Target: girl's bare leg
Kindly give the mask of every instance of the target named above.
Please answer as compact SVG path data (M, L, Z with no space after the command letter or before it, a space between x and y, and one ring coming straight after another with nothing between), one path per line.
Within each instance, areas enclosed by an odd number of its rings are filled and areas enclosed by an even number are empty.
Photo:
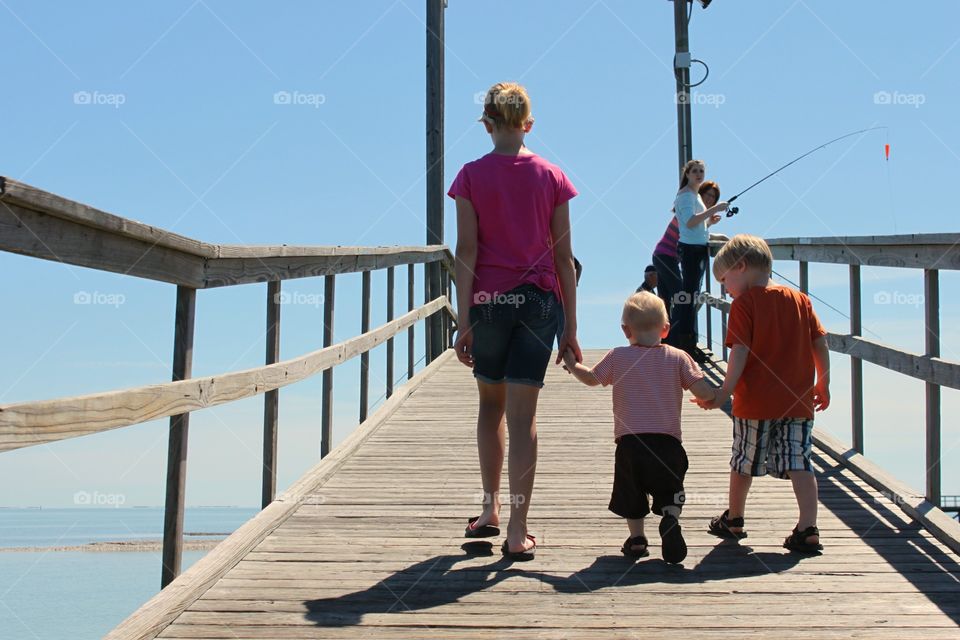
M479 527L488 524L499 525L499 497L505 446L505 429L504 418L506 393L505 384L490 384L478 380L479 396L479 408L477 428L477 442L483 491L482 511L475 526Z
M536 410L540 389L536 386L512 383L506 383L506 421L510 436L510 445L508 457L508 467L510 486L510 518L507 531L507 540L510 551L519 552L533 547L534 543L527 538L527 518L536 470L537 456Z

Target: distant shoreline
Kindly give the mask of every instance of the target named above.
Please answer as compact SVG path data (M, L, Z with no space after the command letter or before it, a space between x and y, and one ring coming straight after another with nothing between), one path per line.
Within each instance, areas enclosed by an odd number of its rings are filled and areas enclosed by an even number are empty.
M100 541L79 545L46 547L40 546L14 547L0 547L0 553L58 552L146 552L162 550L162 540L148 539L140 540L112 541ZM216 537L190 540L183 540L183 551L210 551L226 537Z

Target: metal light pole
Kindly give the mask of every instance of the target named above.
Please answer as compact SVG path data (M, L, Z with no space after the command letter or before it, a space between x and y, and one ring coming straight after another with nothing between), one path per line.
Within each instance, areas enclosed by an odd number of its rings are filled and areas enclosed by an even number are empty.
M692 157L692 134L691 111L689 88L690 80L690 58L688 32L688 7L692 13L692 4L687 0L674 0L675 44L675 51L674 68L676 79L676 96L678 127L678 147L679 165L681 169Z

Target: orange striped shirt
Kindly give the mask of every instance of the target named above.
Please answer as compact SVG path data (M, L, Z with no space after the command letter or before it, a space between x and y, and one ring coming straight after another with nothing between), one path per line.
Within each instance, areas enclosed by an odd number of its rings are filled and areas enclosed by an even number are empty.
M688 354L671 346L661 344L654 346L633 345L613 348L592 369L594 375L603 386L613 385L614 439L629 434L659 433L671 435L682 441L680 417L684 391L703 378L704 374Z

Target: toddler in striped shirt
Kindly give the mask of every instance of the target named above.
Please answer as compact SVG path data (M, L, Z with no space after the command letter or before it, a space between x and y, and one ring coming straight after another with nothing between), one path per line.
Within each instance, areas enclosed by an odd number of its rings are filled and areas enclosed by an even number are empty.
M710 401L716 393L690 355L660 341L669 334L670 326L664 302L654 294L645 291L632 294L624 304L621 327L630 345L611 349L592 369L578 363L572 351L566 350L563 356L565 369L588 386L613 385L614 436L616 444L614 482L609 510L626 519L630 533L621 550L626 555L637 558L649 555L644 529L644 518L649 512L662 516L659 527L663 559L670 563L682 563L687 551L678 520L684 499L683 481L688 465L686 453L681 443L680 416L684 390L689 389L699 400ZM652 510L647 497L652 497Z

